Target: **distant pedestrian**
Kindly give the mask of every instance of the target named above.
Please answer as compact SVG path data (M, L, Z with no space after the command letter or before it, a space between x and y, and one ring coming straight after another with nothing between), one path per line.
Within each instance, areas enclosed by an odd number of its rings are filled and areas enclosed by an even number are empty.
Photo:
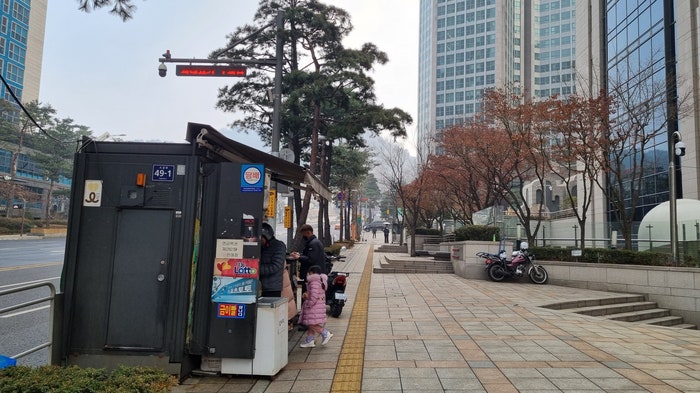
M325 345L334 335L324 327L327 321L326 310L326 300L325 295L328 279L327 275L322 273L320 267L313 265L308 270L306 279L307 287L307 291L302 295L304 299L299 322L308 327L306 337L300 345L303 348L311 348L315 347L315 339L317 334L321 334L322 340L321 344Z
M384 239L384 243L388 243L389 241L389 232L390 234L389 226L387 225L385 225L384 229L383 227Z
M372 228L372 234L373 236L371 237L376 238L376 234L377 230L376 228Z

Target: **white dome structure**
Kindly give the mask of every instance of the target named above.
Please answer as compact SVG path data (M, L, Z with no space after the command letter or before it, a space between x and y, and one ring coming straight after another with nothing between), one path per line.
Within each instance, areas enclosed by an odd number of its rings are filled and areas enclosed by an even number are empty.
M668 247L670 240L670 206L668 201L662 203L655 207L645 215L640 223L637 234L638 242L638 250L643 251L653 249L658 246L663 246ZM700 240L700 200L688 199L679 199L676 201L677 221L677 225L678 229L677 234L679 242Z

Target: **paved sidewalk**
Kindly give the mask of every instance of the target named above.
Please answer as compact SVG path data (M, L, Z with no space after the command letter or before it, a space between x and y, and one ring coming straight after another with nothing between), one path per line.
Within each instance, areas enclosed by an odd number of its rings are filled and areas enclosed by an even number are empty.
M364 352L361 357L359 375L362 392L700 392L700 331L660 327L612 321L538 307L559 301L610 296L610 293L549 285L539 286L528 283L498 283L467 279L447 274L364 274L371 278L367 308L362 312L362 296L358 292L367 255L371 253L375 267L384 254L372 250L376 245L364 243L348 251L348 261L337 269L351 271L347 292L350 300L339 319L329 318L328 327L335 335L328 345L311 349L298 348L301 332L291 334L289 364L274 378L232 376L191 378L174 391L179 392L313 392L354 391L337 378L336 364L357 339L345 336L361 313L366 313Z

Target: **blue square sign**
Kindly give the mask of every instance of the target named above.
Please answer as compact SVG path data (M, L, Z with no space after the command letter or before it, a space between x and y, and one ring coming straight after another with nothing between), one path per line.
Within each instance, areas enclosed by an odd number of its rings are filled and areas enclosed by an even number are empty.
M243 164L241 167L241 192L262 192L264 185L264 164Z
M173 182L174 178L175 170L175 165L166 165L154 164L152 174L152 181L157 182Z

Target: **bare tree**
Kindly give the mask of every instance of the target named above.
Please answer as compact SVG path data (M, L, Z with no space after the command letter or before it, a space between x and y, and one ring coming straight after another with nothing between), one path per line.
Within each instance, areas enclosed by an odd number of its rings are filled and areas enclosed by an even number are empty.
M563 99L552 97L539 103L541 109L538 113L542 119L539 123L542 127L538 135L539 151L544 157L548 174L563 185L559 190L564 192L565 202L577 220L581 245L585 245L587 219L589 210L593 200L593 193L597 180L601 175L600 150L595 142L606 136L605 131L608 117L609 101L605 95L589 98L572 95ZM545 187L553 187L546 184ZM544 191L543 196L548 194Z
M395 143L386 142L382 147L378 155L382 161L379 173L384 184L395 197L397 206L403 210L403 215L398 216L400 227L406 226L411 235L411 242L409 252L411 256L416 256L415 243L415 230L419 223L421 202L425 195L424 190L425 177L421 175L425 163L420 156L416 158L411 157L407 149ZM403 243L403 233L400 233L400 242Z

